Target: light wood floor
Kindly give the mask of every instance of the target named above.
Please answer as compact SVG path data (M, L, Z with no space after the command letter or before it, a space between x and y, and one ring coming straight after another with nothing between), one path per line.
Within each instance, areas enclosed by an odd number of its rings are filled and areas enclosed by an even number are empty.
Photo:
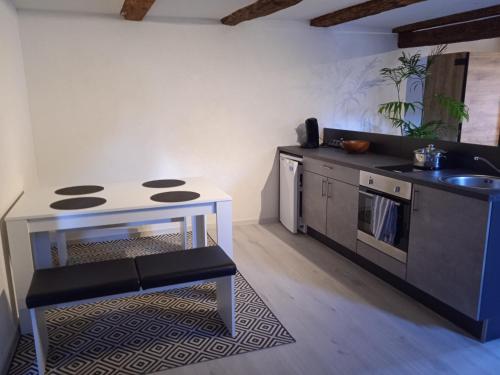
M455 326L315 240L305 235L292 235L279 224L236 226L234 230L235 258L239 269L297 341L293 344L183 367L161 373L166 375L189 374L289 374L467 374L500 374L500 339L483 345L469 337Z

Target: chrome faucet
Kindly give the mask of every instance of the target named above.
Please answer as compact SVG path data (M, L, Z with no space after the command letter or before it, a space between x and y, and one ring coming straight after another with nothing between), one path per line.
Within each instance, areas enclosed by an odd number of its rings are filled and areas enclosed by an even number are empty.
M475 161L481 161L488 165L489 166L493 169L499 174L500 174L500 169L498 168L488 160L482 157L476 156L474 158Z

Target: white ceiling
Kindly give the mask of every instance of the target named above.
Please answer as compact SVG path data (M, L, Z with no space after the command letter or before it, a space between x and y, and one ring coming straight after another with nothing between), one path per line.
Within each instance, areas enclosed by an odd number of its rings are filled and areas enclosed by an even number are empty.
M428 0L426 1L351 22L343 27L352 28L373 28L383 30L389 30L394 27L418 21L498 4L500 0ZM157 0L148 14L148 16L159 18L219 19L240 8L254 2L256 0ZM14 0L16 8L25 10L59 11L118 15L124 0ZM266 17L272 19L305 21L318 16L356 4L364 2L366 0L304 0L295 6Z

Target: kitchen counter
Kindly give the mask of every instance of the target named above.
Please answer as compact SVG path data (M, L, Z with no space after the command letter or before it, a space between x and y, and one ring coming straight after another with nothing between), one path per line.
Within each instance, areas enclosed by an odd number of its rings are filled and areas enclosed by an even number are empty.
M437 171L426 171L408 172L402 173L380 169L382 167L408 165L413 163L412 160L385 155L372 153L356 154L350 154L341 149L326 147L322 147L314 149L307 149L296 146L283 146L278 148L279 151L291 154L335 163L349 167L367 171L409 182L417 184L424 185L478 199L489 201L500 201L500 191L496 190L491 190L470 188L452 185L442 182L440 179L447 176L459 174L475 174L475 171L463 169L444 169Z

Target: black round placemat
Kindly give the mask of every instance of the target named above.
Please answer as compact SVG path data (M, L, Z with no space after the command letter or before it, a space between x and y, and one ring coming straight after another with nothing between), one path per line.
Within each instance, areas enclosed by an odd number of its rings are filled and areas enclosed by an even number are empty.
M158 202L164 202L166 203L171 202L180 202L193 200L201 196L198 193L189 191L170 191L156 194L151 196L151 200Z
M104 190L104 187L95 185L81 185L79 186L74 186L62 188L55 191L55 194L62 195L80 195L91 194Z
M185 184L185 181L173 179L164 179L160 180L154 180L143 183L142 186L150 188L166 188L177 187Z
M77 198L72 198L56 201L49 206L54 209L65 210L73 210L89 208L99 206L106 203L106 199L98 197L75 197Z

